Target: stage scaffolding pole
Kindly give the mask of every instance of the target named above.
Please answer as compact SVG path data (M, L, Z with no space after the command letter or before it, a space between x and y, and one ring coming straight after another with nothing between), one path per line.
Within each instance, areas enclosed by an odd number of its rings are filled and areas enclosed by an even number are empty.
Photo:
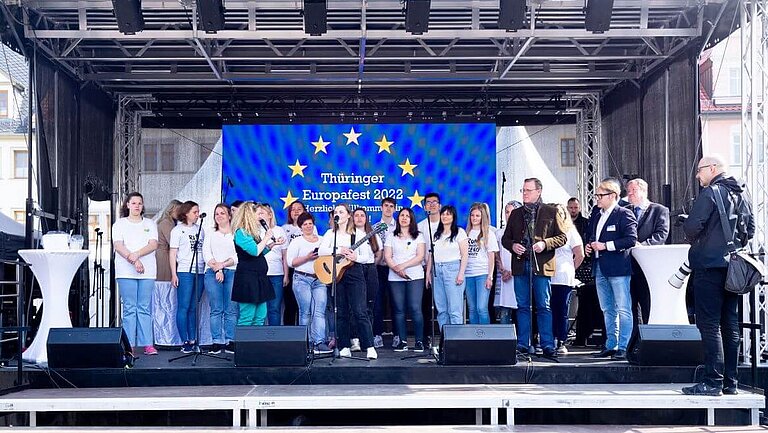
M601 180L600 160L602 153L602 133L601 128L602 122L600 104L600 98L598 94L587 94L577 101L574 107L577 119L577 132L579 139L579 147L576 152L578 172L577 181L577 195L582 205L582 209L590 210L595 204L593 195Z
M765 254L768 243L768 166L766 162L766 143L768 143L768 128L765 99L768 94L768 42L766 32L768 24L768 0L740 0L741 44L741 154L737 156L742 169L742 178L752 199L753 213L755 220L755 235L751 246L753 252L761 254L760 259L768 265L768 258ZM756 319L762 324L755 337L756 351L752 352L750 335L751 331L747 328L743 329L742 350L745 362L751 363L760 363L763 355L768 351L768 344L765 339L768 322L768 302L765 285L761 285L750 295L743 298L743 322L749 323L750 304L756 306Z

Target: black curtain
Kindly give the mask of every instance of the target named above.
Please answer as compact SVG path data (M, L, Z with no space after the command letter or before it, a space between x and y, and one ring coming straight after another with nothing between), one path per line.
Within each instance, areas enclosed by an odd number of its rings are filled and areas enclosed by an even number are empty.
M88 244L88 202L85 190L85 179L95 180L110 187L113 181L113 154L114 126L116 111L114 103L106 93L90 84L82 84L40 55L33 56L35 87L35 105L37 116L37 165L35 169L38 182L39 204L43 211L70 220L66 221L43 218L42 232L58 229L82 234ZM86 263L76 277L70 293L70 310L73 315L73 323L77 325L88 325L88 267Z
M603 172L605 176L621 177L639 175L649 183L649 199L663 204L663 187L665 183L665 91L666 83L665 72L669 69L669 173L668 182L671 187L670 211L674 214L681 212L698 188L695 178L695 165L700 155L698 119L698 50L694 47L681 55L665 67L638 83L626 83L606 95L603 101L603 140L606 157L603 161ZM682 242L683 236L679 229L672 227L670 235L673 242Z

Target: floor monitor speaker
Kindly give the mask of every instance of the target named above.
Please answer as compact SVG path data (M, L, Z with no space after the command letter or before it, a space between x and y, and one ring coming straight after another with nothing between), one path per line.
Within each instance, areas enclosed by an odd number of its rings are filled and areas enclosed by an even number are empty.
M309 357L308 332L307 326L237 326L235 333L235 354L234 359L236 367L287 366L306 366Z
M638 331L638 341L632 357L638 365L645 366L695 366L703 364L703 346L699 331L695 325L670 325L652 324L644 325L640 324Z
M517 341L515 325L443 325L440 347L440 362L445 365L515 365L517 360L516 355Z
M48 361L48 366L55 369L62 368L122 368L133 365L133 358L131 354L131 346L127 337L122 328L52 328L49 332L47 343Z

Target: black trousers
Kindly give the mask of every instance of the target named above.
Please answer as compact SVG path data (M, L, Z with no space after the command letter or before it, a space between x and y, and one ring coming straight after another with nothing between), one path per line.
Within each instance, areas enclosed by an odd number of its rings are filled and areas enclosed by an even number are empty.
M704 351L704 373L703 382L710 386L718 388L727 387L735 387L737 383L737 365L739 338L738 311L739 296L724 290L727 273L727 268L696 269L693 274L695 295L695 308L696 324L701 334Z
M639 333L639 324L648 324L650 313L651 303L649 286L645 276L640 266L634 258L632 258L632 268L633 272L630 282L631 307L633 323L632 333L628 345L627 352L629 361L633 363L636 358L635 354Z
M345 273L336 286L336 299L338 312L336 333L338 337L337 345L342 348L350 348L350 328L354 326L360 339L361 348L366 349L373 346L372 326L367 309L367 292L363 265L355 263Z

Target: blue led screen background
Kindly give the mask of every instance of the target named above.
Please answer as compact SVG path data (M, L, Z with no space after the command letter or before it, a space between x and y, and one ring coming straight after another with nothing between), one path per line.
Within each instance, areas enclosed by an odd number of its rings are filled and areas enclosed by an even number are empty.
M349 203L352 208L365 207L374 223L380 219L380 200L385 197L395 197L399 207L412 207L419 221L425 218L424 195L432 191L440 193L442 205L451 204L458 208L460 226L465 226L469 207L476 201L489 203L492 221L496 213L496 129L494 124L338 124L334 125L224 125L223 130L223 165L222 188L229 202L239 199L267 202L274 208L279 222L284 223L287 206L297 199L302 201L315 216L319 227L327 228L327 219L322 215L339 203Z

